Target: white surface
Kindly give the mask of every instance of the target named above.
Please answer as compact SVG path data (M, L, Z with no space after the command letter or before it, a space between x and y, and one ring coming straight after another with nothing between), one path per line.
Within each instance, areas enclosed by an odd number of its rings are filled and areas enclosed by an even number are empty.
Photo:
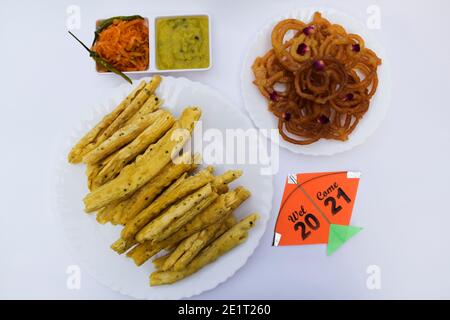
M324 17L333 23L345 26L347 33L355 33L363 37L367 48L373 49L383 61L383 65L378 68L378 75L379 83L376 94L371 100L370 107L355 129L350 135L348 140L344 142L334 140L322 139L310 145L298 145L288 142L281 138L274 142L287 149L296 153L317 156L332 155L350 150L363 143L373 134L384 119L390 105L391 86L390 71L390 66L383 47L370 35L370 31L365 24L347 14L334 9L322 7L301 7L275 18L260 30L248 48L244 60L241 78L242 93L244 105L256 127L263 129L273 129L278 130L278 119L268 110L267 101L253 83L254 77L252 66L257 56L263 56L272 49L271 40L271 33L276 24L283 19L299 19L307 23L311 21L315 12L321 12Z
M110 288L139 299L178 299L199 294L206 290L210 290L225 281L244 265L256 248L265 231L270 214L273 195L272 175L261 175L261 165L237 164L215 165L215 172L222 175L226 170L237 169L242 170L243 174L237 181L232 183L232 187L245 186L253 195L234 212L239 219L253 212L260 213L260 219L249 234L248 240L217 261L204 268L194 275L169 286L149 287L149 274L155 270L150 260L139 268L125 255L119 256L108 247L120 237L121 226L99 225L95 219L95 215L86 215L83 211L82 199L88 193L83 165L76 166L68 164L65 156L86 130L77 130L67 135L67 144L58 151L62 155L55 171L57 181L50 193L56 195L54 213L59 217L71 250L75 259L80 262L80 266L96 279ZM168 109L178 118L186 106L201 106L202 110L201 124L203 132L211 128L219 130L225 135L227 129L248 129L253 128L251 121L238 109L231 104L219 92L199 83L184 78L164 77L157 91L158 96L164 101L163 107ZM112 96L104 100L95 111L96 116L82 122L84 128L93 128L107 111L111 111L128 95L132 88L125 83L114 89ZM199 144L201 137L198 124L192 140L193 145ZM211 164L205 158L202 169ZM139 85L137 80L133 86ZM151 78L144 78L147 82Z
M254 298L450 298L450 258L448 253L450 212L447 202L449 195L450 135L448 97L450 90L450 45L446 39L450 24L447 14L450 10L450 2L446 0L410 1L365 0L315 1L303 0L301 6L321 5L332 6L363 21L367 19L366 9L375 3L381 7L381 29L371 31L387 50L392 72L392 103L387 117L375 134L364 144L348 152L331 157L313 157L297 155L285 150L280 151L282 166L274 181L275 193L272 215L260 245L244 267L231 279L214 289L196 297L205 299ZM100 16L138 12L140 8L166 10L206 11L212 15L214 67L209 71L185 76L217 88L242 107L239 78L247 44L272 16L285 13L299 6L296 0L263 1L255 0L237 1L232 5L226 0L132 1L104 0L94 1L11 1L5 0L0 8L0 59L3 63L0 85L2 95L0 135L1 159L0 262L0 298L90 298L121 299L126 297L100 284L81 269L81 290L67 290L67 266L79 263L71 257L63 241L63 231L57 227L49 202L50 178L55 170L62 135L79 123L80 116L87 117L95 107L95 102L109 95L122 80L98 76L84 52L66 33L66 8L75 3L81 7L82 28L76 32L84 39L92 37L92 23ZM271 247L273 228L287 173L323 171L328 170L353 170L363 172L352 222L365 229L331 257L327 257L324 246L296 247ZM370 264L381 267L381 290L368 290L366 269Z

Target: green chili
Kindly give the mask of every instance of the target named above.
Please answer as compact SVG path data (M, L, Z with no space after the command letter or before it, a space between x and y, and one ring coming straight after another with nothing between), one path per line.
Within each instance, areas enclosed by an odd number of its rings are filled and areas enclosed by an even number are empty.
M124 79L131 84L132 84L132 80L122 72L114 67L94 51L90 49L80 40L70 31L68 31L70 35L76 39L89 53L91 58L93 58L95 62L102 66L108 70L120 76Z

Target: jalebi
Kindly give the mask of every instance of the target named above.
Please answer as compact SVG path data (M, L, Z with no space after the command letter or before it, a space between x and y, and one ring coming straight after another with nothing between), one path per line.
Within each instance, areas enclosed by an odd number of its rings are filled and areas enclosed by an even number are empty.
M330 23L317 11L309 25L297 19L287 19L280 22L274 27L271 37L272 47L265 55L256 59L252 68L255 78L254 83L268 101L269 109L278 119L278 128L282 137L289 142L301 145L311 144L321 139L347 140L369 108L370 101L377 89L378 83L377 69L381 64L381 59L371 50L365 47L365 42L359 35L347 33L342 26Z

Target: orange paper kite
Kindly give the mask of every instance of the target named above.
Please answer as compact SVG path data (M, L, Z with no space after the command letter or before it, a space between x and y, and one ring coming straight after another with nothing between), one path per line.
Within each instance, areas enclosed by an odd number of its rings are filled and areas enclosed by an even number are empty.
M328 244L328 255L332 254L349 239L359 232L361 228L349 225L351 218L359 183L360 172L342 172L316 173L294 174L288 176L276 225L273 246L280 246L316 244Z

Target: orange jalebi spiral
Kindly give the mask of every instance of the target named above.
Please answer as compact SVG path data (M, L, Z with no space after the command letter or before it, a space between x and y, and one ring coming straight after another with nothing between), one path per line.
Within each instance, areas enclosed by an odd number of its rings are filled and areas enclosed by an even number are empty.
M301 145L311 144L323 138L343 141L347 140L369 108L370 101L377 89L378 83L377 68L382 62L373 51L365 47L364 39L355 34L348 34L342 26L331 23L316 12L310 24L294 19L287 19L280 22L274 27L271 37L273 48L263 56L256 59L252 68L255 78L254 83L268 101L270 111L279 118L278 125L281 136L287 141Z

